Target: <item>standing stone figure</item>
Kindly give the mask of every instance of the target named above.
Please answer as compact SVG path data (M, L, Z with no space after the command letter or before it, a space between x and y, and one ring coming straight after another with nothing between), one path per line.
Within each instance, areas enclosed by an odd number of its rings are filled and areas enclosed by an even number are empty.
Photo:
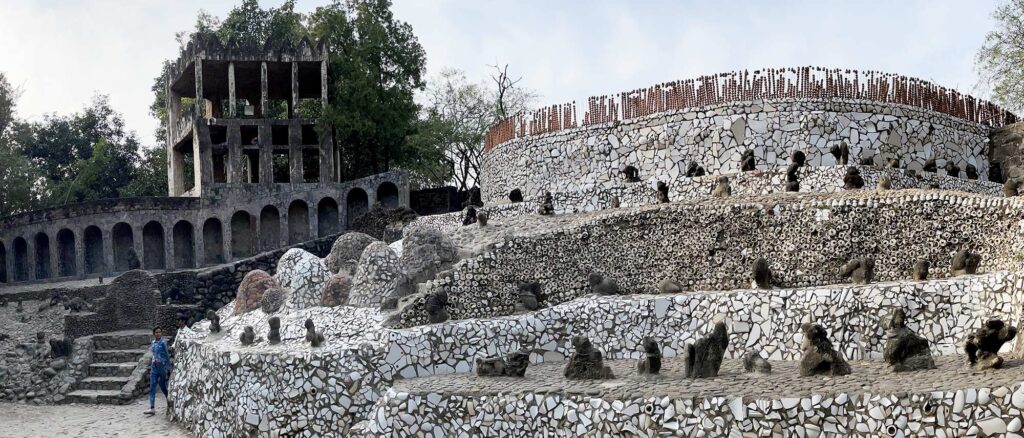
M448 320L449 316L447 309L448 303L448 296L446 292L442 291L427 296L424 301L424 307L426 311L429 323L439 323Z
M971 275L976 274L981 261L981 256L966 250L961 250L954 255L951 264L951 271L954 276Z
M742 360L745 373L754 373L766 375L771 373L772 368L769 362L763 358L757 352L749 351L743 355Z
M854 284L869 284L873 279L874 259L869 257L859 259L855 259L850 261L841 267L839 274L841 278L850 278Z
M753 282L756 288L765 289L771 289L772 275L767 261L763 258L757 258L752 265L753 277Z
M1018 330L998 319L990 319L980 328L973 333L969 335L965 343L964 349L968 357L969 366L975 367L979 370L994 369L1002 368L1003 360L998 353L1003 344L1016 336Z
M281 343L280 330L280 325L281 325L279 317L275 316L268 319L269 329L268 337L267 337L269 344L274 345Z
M616 295L619 291L617 283L614 279L606 277L599 273L593 272L588 276L588 281L592 292L601 295Z
M1005 197L1014 197L1018 195L1018 182L1011 180L1007 180L1004 184L1003 192Z
M307 319L304 324L306 329L305 340L310 343L311 347L316 348L320 347L325 340L324 334L316 331L314 323L311 319Z
M802 346L803 354L800 366L800 376L822 375L837 376L850 374L852 369L840 353L835 350L828 338L826 330L818 324L805 323L801 327L803 334L803 342Z
M554 215L553 197L550 191L546 191L544 196L540 205L538 208L538 214L543 215Z
M865 183L862 177L858 168L854 167L848 167L843 179L844 185L844 189L851 190L860 189L864 187Z
M967 164L965 168L965 174L968 180L978 180L979 176L977 169L977 167L972 164Z
M798 150L793 153L791 160L791 164L795 164L799 167L803 167L806 162L806 154L802 151Z
M639 360L638 365L638 374L656 374L660 373L662 362L662 355L658 343L653 339L649 337L645 337L643 341L644 357Z
M463 226L469 225L477 222L477 213L476 208L472 205L466 206L463 222Z
M518 377L524 377L526 369L530 363L529 358L530 353L526 350L522 350L513 352L504 357L499 356L484 358L476 358L475 362L476 374L481 377L488 376L501 377L499 376Z
M802 165L794 162L788 166L786 173L786 180L787 182L785 188L785 192L799 192L799 185L798 176L799 170Z
M669 197L669 189L666 183L662 182L663 181L658 181L657 185L657 189L656 198L659 203L666 203L670 202Z
M614 375L609 367L603 364L603 357L601 352L594 348L590 340L584 336L574 336L572 340L574 351L567 364L564 371L564 376L568 379L574 380L595 379L609 379L614 378Z
M480 211L476 213L477 222L481 228L487 226L488 220L489 220L489 216L487 212L485 211Z
M913 271L912 276L914 280L918 281L922 281L927 280L929 273L930 265L930 261L921 259L916 262L913 267Z
M928 341L912 332L906 325L906 315L904 309L896 309L891 316L886 327L886 342L883 353L883 358L889 365L892 371L897 372L936 368L935 364L929 349Z
M741 171L751 171L756 169L756 161L753 150L749 149L742 153L741 158Z
M252 344L255 340L255 335L254 330L252 326L245 326L243 332L240 336L240 341L243 346L247 346Z
M720 176L717 180L717 184L711 193L711 197L718 198L722 198L731 196L731 188L729 184L729 178L726 176Z
M684 375L690 378L705 378L717 376L726 350L729 342L726 324L722 322L718 322L709 336L700 339L694 344L687 343L683 352Z
M206 313L205 317L211 321L210 328L210 333L219 333L221 330L220 320L219 315L210 308Z
M836 165L847 165L849 157L849 148L846 142L842 141L839 145L835 145L830 149L830 153L835 157L836 161Z

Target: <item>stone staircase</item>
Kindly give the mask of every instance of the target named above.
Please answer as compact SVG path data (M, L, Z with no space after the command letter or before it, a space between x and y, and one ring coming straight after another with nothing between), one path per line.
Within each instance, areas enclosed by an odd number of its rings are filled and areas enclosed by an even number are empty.
M107 333L93 336L93 349L86 376L77 382L65 398L65 403L114 404L125 404L148 388L150 354L148 350L152 335L146 330Z

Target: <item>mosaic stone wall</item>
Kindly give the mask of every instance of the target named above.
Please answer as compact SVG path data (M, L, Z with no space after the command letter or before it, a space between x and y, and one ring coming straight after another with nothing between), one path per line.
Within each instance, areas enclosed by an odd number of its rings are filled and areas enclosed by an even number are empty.
M511 236L492 250L464 260L426 284L419 296L409 299L396 323L403 327L426 324L423 296L442 291L448 293L450 317L456 319L512 314L518 300L517 285L521 282L539 281L553 305L590 293L587 276L594 270L615 279L623 293L650 293L663 278L676 278L686 290L727 290L747 287L751 282L751 265L759 256L767 259L777 286L798 287L847 283L838 274L840 266L855 257L874 256L876 281L909 280L913 264L919 259L930 260L932 276L946 276L954 253L962 249L982 254L981 271L1006 270L1017 272L1024 257L1020 250L1024 215L1017 199L920 190L878 193L863 190L830 195L802 194L730 200L715 199L689 204L678 203L602 211L571 225Z
M988 127L916 107L859 100L780 99L768 101L736 102L679 111L670 111L645 117L517 139L499 145L484 155L481 171L483 201L488 204L504 202L513 189L520 189L525 197L538 197L546 191L574 193L615 190L626 185L622 172L627 165L637 168L641 179L652 187L657 180L673 184L685 176L686 168L691 161L697 162L711 174L737 172L742 152L753 150L759 169L785 168L795 150L803 150L811 166L829 166L836 163L829 149L845 140L850 148L850 163L857 163L861 157L874 157L876 166L883 164L885 159L897 158L905 168L920 170L927 159L935 158L941 170L949 159L963 169L969 164L976 166L983 180L988 176Z

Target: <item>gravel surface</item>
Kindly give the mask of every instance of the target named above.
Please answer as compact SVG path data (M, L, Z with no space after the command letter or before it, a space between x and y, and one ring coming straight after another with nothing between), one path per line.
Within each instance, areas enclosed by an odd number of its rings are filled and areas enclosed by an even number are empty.
M149 416L142 414L148 407L148 398L141 398L127 405L89 405L75 404L42 406L6 403L0 403L0 437L140 437L183 438L192 436L182 428L170 422L164 413L165 402L161 393L157 398L156 407L157 415Z

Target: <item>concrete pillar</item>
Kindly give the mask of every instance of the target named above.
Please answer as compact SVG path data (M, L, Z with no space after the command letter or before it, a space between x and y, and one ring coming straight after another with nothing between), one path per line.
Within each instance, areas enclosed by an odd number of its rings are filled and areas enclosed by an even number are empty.
M176 218L171 221L169 227L165 225L163 229L164 247L164 268L167 270L172 270L176 267L173 250L174 246L173 228L178 219Z
M13 283L15 280L15 254L14 250L13 239L4 243L6 251L6 257L4 261L6 267L7 277L7 283Z
M76 278L83 278L87 275L86 270L85 234L84 228L75 234L75 240Z
M371 186L363 187L363 188L367 195L367 205L368 209L373 207L375 205L377 196L377 187Z
M322 108L326 108L328 104L328 87L327 64L327 60L323 60L320 67L321 73L321 102Z
M289 122L288 138L289 148L289 182L294 183L303 183L303 172L301 134L302 126L299 120L294 119Z
M289 114L291 118L298 118L299 94L299 63L294 61L291 64L291 105Z
M222 221L222 244L224 261L229 263L235 260L233 254L233 246L232 237L233 229L231 221L233 214L229 214L226 219Z
M208 116L204 111L205 107L205 103L203 95L202 59L198 57L195 61L194 75L195 79L195 113L197 117L204 118Z
M308 222L310 230L309 231L309 239L316 239L318 236L319 221L318 208L318 204L314 201L309 201L308 204L308 218L309 218Z
M259 134L259 180L261 184L273 184L272 155L273 148L271 126L265 120L258 126Z
M210 142L209 128L205 120L198 120L193 123L193 150L195 165L195 186L200 194L203 189L210 187L213 182L213 167L212 150Z
M105 268L103 273L108 275L114 272L113 238L112 229L108 228L109 229L101 229L101 234L103 249L103 255Z
M228 115L231 119L237 117L236 89L235 76L234 62L229 62L228 67L228 85L229 89L228 91L229 97L228 104L229 106L228 111Z
M261 118L267 118L267 110L269 105L268 82L268 73L267 64L265 61L261 63L261 90L260 113Z
M36 269L35 258L36 260L35 241L34 234L30 234L26 239L26 251L27 249L26 257L27 269L28 273L27 280L30 281L36 280Z
M232 121L227 127L227 145L228 151L227 174L227 183L239 183L244 182L242 172L242 148L240 136L240 126Z
M133 238L132 246L139 261L140 267L144 267L146 262L145 259L143 226L146 224L130 225L133 234L132 238Z
M47 233L49 237L50 264L50 278L57 278L61 276L59 267L60 265L60 253L57 240L57 234L55 231L53 234Z

